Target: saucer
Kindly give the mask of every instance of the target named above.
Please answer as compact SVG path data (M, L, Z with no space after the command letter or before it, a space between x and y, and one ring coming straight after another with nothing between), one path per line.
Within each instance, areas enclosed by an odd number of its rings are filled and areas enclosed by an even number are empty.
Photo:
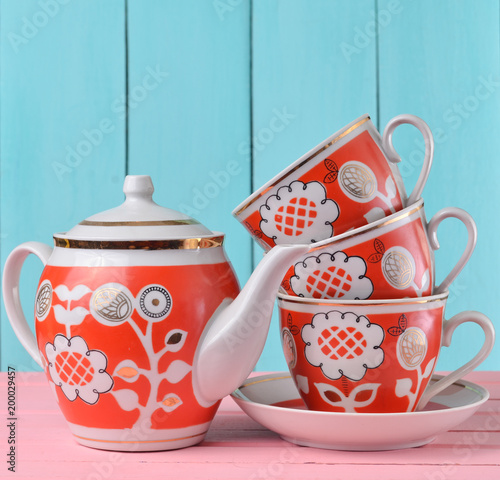
M469 381L459 380L436 395L423 411L408 413L377 414L325 412L307 410L290 375L284 371L250 378L231 395L243 411L260 424L280 435L284 440L300 445L327 449L368 451L400 449L421 446L433 441L438 434L443 433L458 425L473 415L477 410L489 397L489 392L484 388ZM431 383L441 379L442 375L432 375Z

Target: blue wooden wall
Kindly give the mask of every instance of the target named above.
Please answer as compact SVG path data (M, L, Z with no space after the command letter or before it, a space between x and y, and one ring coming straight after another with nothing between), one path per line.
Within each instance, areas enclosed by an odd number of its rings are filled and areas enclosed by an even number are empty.
M428 122L436 137L435 162L424 195L428 218L444 206L459 206L469 211L478 223L479 241L474 255L453 286L447 310L448 317L462 310L480 309L498 325L496 285L500 263L496 239L500 233L500 161L500 0L251 0L0 0L0 212L1 264L15 245L30 239L50 243L53 232L66 230L89 215L121 203L124 174L152 174L158 203L183 210L212 228L227 233L227 251L243 283L262 254L230 212L251 192L313 146L363 113L369 113L381 130L393 115L412 112ZM402 173L409 191L417 178L422 160L421 140L413 128L403 127L396 133L396 144L403 158ZM441 249L437 254L437 277L442 280L465 246L465 228L451 219L440 230ZM438 369L453 369L475 352L482 334L471 325L458 330L452 347L442 352ZM37 368L15 338L2 306L0 327L1 369L11 364L23 371ZM258 370L285 370L275 317ZM27 312L31 313L40 267L38 260L30 258L22 275L22 298ZM498 345L481 369L500 370L500 349ZM220 185L217 194L208 198L204 191L216 178Z

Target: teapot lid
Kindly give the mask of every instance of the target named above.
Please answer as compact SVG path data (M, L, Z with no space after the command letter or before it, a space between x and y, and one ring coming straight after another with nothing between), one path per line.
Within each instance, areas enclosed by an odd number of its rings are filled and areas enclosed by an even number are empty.
M214 233L194 219L180 212L160 206L153 201L152 196L154 189L150 176L142 175L128 175L125 179L123 189L126 197L124 203L117 207L97 214L87 218L66 233L58 234L53 238L62 242L72 240L82 240L108 242L123 241L172 240L196 238L213 237Z

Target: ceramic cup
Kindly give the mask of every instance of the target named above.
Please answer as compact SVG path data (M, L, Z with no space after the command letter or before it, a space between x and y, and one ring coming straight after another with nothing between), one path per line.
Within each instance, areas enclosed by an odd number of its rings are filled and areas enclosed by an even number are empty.
M433 157L433 139L430 129L424 121L414 115L399 115L388 122L382 138L368 115L364 115L330 137L300 158L254 193L232 212L264 249L268 250L277 244L290 243L313 243L361 226L396 212L418 200L427 180ZM392 135L397 126L410 123L420 130L425 140L425 155L421 172L413 192L407 197L402 179L396 164L400 159L392 144Z
M335 412L384 413L409 412L422 409L432 397L477 367L489 354L493 346L495 334L491 321L482 313L470 311L459 313L447 321L444 317L444 312L448 292L416 300L400 299L394 300L344 301L305 299L278 294L282 345L288 365L301 396L309 409ZM483 329L485 336L482 346L474 358L433 385L427 386L435 367L442 346L450 346L453 333L458 326L467 322L476 323ZM474 336L468 340L475 344L481 343Z
M388 299L406 297L421 297L446 291L468 261L475 247L477 235L475 222L469 214L461 209L453 207L445 208L436 213L428 223L425 214L423 200L419 201L401 211L370 224L312 245L310 251L289 269L282 282L282 289L292 296L316 298L360 299ZM438 250L437 229L441 222L448 217L458 218L466 226L468 238L465 250L455 266L439 286L435 286L435 269L434 250Z

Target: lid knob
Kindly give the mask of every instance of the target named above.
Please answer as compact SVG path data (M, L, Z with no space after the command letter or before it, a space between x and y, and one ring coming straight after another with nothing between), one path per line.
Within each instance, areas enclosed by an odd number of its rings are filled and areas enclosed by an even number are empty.
M150 176L146 175L127 175L124 182L123 191L126 196L126 200L151 199L154 191L154 187Z
M152 199L154 189L151 177L147 175L127 175L123 185L126 200L119 206L89 217L65 234L60 234L60 238L84 240L101 240L109 242L116 241L170 240L202 237L215 235L209 229L187 215L177 211L159 206Z

